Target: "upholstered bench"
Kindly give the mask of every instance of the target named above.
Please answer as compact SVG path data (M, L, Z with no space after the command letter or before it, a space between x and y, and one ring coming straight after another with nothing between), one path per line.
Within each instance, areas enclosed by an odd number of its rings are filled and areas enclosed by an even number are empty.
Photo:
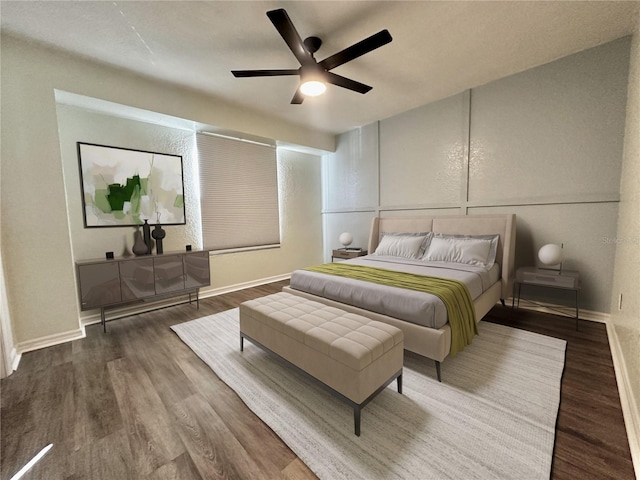
M245 338L269 352L312 379L354 408L355 435L360 435L360 413L362 408L396 378L398 392L402 394L403 332L398 328L288 293L282 292L242 303L239 308L240 334L240 347L242 352Z

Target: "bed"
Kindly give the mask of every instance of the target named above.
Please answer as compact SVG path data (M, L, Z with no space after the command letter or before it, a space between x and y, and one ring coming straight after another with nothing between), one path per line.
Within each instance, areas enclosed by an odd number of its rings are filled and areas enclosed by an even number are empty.
M512 293L514 277L516 214L490 215L399 217L375 217L372 222L368 247L369 255L341 262L361 267L343 267L354 269L362 268L369 269L375 274L377 268L415 275L440 276L464 283L471 298L474 321L479 322L495 304L508 298ZM448 317L448 311L441 299L433 295L396 286L391 287L339 275L301 269L293 272L290 285L283 288L287 292L308 298L396 326L404 332L404 349L435 360L438 377L441 381L440 362L458 350L457 346L452 350L452 329ZM471 257L454 258L455 262L449 262L451 249L443 257L441 246L460 245L462 241L464 248L472 244ZM484 260L485 249L476 259L475 245L485 246L489 243L489 260Z

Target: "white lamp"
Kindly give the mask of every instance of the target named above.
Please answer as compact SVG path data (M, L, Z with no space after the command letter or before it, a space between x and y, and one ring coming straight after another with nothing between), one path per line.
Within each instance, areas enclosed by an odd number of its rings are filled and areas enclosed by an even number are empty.
M322 94L326 91L325 76L326 72L318 65L308 65L301 68L301 77L300 92L306 96L318 96ZM311 46L312 51L313 50L318 48L314 46Z
M547 244L542 246L538 252L538 258L541 263L546 266L551 266L560 265L559 270L560 274L562 270L563 245L551 244Z
M322 94L326 91L326 86L323 82L316 80L311 80L303 82L300 86L300 91L306 96L318 96Z
M341 244L342 244L345 249L353 242L353 237L350 233L346 232L345 232L341 234L340 233L339 240Z

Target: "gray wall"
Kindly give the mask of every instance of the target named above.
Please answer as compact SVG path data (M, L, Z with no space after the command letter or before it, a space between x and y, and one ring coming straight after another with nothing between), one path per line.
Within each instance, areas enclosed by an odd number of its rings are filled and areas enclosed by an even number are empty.
M607 240L615 238L624 134L630 39L624 38L488 84L418 108L344 134L338 140L336 153L323 157L324 193L332 196L324 201L325 259L330 255L330 250L339 246L338 236L341 231L351 231L358 244L366 244L369 220L376 215L516 213L518 218L516 266L535 265L537 250L546 243L564 243L565 269L579 269L583 278L582 307L597 312L609 313L615 245ZM565 298L547 290L531 292L540 300L563 304Z

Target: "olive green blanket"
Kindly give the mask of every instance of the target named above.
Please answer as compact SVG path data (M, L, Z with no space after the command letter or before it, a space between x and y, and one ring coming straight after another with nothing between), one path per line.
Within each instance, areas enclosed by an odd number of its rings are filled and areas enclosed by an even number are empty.
M305 270L320 273L345 277L389 286L410 289L435 295L442 300L446 307L452 334L452 340L450 354L454 355L472 343L474 336L478 333L473 302L468 289L465 284L457 280L400 272L381 268L341 263L327 263L306 268Z

